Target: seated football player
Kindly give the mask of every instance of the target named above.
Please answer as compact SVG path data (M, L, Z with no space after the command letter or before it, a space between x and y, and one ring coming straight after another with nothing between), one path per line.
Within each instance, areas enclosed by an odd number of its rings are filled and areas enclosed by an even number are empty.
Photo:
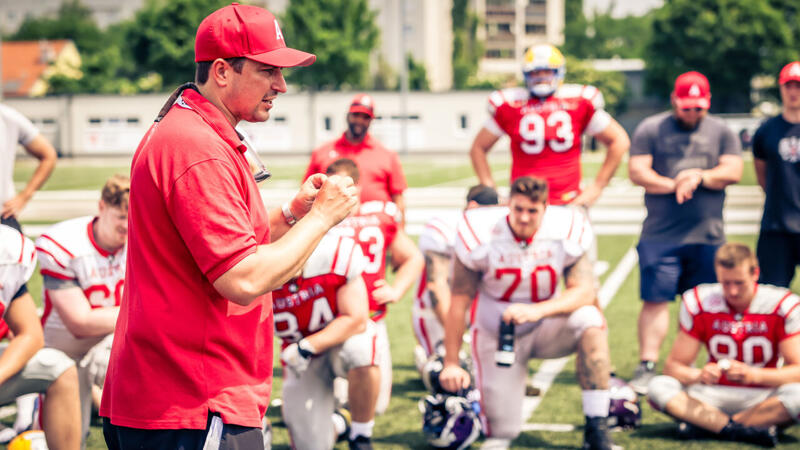
M680 421L683 434L689 437L703 430L722 439L772 446L776 444L775 426L784 427L800 420L800 298L787 289L758 283L759 269L755 255L747 245L728 242L718 249L715 258L715 270L718 283L700 285L684 293L679 316L679 332L665 366L663 375L655 377L649 384L649 401L660 410ZM700 368L693 366L701 347L706 347L709 357L708 362ZM783 366L777 363L783 357Z
M35 242L44 286L44 311L42 319L46 347L58 349L74 360L78 367L80 386L82 432L84 439L89 430L92 406L99 403L125 279L128 202L130 185L128 176L114 175L102 187L97 216L86 216L60 222L47 229Z
M8 344L0 345L0 405L10 402L19 396L32 393L46 393L41 417L48 448L78 450L81 441L79 414L78 380L74 362L60 351L42 348L44 340L42 329L33 299L27 290L26 283L35 269L36 257L33 243L10 226L0 225L0 319L4 320L14 336Z
M418 344L415 350L415 357L418 370L422 372L423 366L434 354L443 353L444 319L450 306L450 276L454 245L456 238L456 226L462 214L450 216L434 217L425 226L418 240L418 246L424 257L425 264L419 279L412 308L412 325ZM467 193L465 211L482 206L498 205L498 195L494 188L482 185L477 185L470 188Z
M298 275L273 293L273 303L275 334L282 339L281 360L285 368L282 401L282 414L288 428L293 447L299 449L329 449L333 447L340 430L335 430L333 416L335 404L333 380L337 377L346 377L348 381L349 410L352 418L348 440L351 449L369 449L380 382L380 373L377 363L375 325L369 320L367 293L362 275L366 262L359 246L350 238L328 233L318 245Z
M481 393L481 411L485 434L489 437L507 441L518 437L522 424L522 409L529 358L557 358L576 353L577 377L582 390L583 411L586 418L584 447L594 449L610 449L612 445L607 428L610 365L605 318L595 302L594 276L587 252L594 238L590 223L578 208L547 205L548 191L546 182L532 177L520 177L511 185L509 208L480 208L468 211L458 226L450 309L445 324L445 364L439 379L443 388L452 392L468 387L471 376L459 365L458 354L464 329L464 315L476 295L478 304L472 329L472 354L475 370L475 383ZM559 282L563 278L565 287L562 291Z
M423 258L413 241L402 228L402 213L395 203L382 201L371 201L360 204L356 211L331 230L331 232L350 237L360 245L362 252L368 261L364 269L363 276L369 298L369 316L375 325L377 336L378 362L381 372L381 387L376 408L377 414L382 414L387 409L391 397L392 377L392 367L389 341L385 320L389 305L398 302L412 286L424 264ZM359 181L359 172L355 162L345 157L332 162L326 171L327 175L343 175L350 176L358 187ZM394 272L394 277L390 284L385 278L387 255Z

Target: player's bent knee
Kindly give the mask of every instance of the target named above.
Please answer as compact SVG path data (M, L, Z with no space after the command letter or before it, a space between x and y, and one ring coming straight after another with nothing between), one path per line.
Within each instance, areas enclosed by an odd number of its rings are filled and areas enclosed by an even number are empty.
M588 330L592 328L598 328L605 329L605 320L601 311L595 305L588 305L579 308L571 314L568 320L568 326L574 330L578 337Z
M660 411L664 411L668 402L682 391L683 387L679 381L672 377L664 375L653 377L648 386L648 399L650 403Z
M776 395L781 403L788 412L795 422L800 422L800 383L791 383L789 384L781 385L777 390Z
M61 351L50 348L43 348L37 352L28 364L35 364L37 376L45 378L53 382L61 378L64 373L71 369L75 374L75 381L77 384L77 370L74 361Z

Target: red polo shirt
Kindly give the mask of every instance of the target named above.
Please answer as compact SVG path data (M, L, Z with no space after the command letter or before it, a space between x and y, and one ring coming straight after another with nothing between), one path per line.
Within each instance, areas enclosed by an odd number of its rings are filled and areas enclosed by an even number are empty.
M396 153L387 149L368 133L362 143L354 144L350 143L344 133L339 139L326 143L314 150L304 180L316 173L325 173L329 165L336 160L342 158L349 158L355 162L359 170L359 184L361 188L361 202L374 201L392 201L392 195L402 194L407 187L406 180L398 157Z
M140 143L132 161L127 266L124 292L109 364L100 414L120 426L148 429L205 429L209 410L220 414L224 423L260 428L270 395L272 376L272 318L270 294L264 295L245 308L223 298L211 285L217 278L269 240L268 216L244 155L245 147L220 111L198 93L188 88L163 120L153 125Z

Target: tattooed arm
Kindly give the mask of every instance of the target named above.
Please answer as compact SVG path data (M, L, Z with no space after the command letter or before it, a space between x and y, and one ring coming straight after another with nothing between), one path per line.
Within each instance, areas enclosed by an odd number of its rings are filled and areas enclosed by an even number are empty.
M460 367L458 353L461 347L463 334L466 328L465 317L467 311L477 292L481 277L481 273L470 270L456 257L454 263L451 304L444 321L445 335L445 350L444 367L440 375L440 382L445 390L453 392L468 386L470 381L470 375Z
M588 255L584 254L574 264L564 269L565 287L563 292L556 297L541 302L528 304L520 303L514 303L505 310L502 318L507 322L513 322L517 324L539 321L543 318L563 314L569 314L583 306L593 304L595 299L594 278L591 264Z
M428 291L431 304L440 323L444 324L450 305L450 288L448 280L450 269L450 259L446 254L430 251L424 252L426 276L426 287Z

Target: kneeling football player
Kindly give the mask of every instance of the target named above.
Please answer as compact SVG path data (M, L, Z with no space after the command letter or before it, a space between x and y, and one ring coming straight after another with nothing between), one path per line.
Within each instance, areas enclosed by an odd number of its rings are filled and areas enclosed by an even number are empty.
M351 238L327 234L310 257L299 275L273 293L275 334L283 340L281 360L285 368L284 374L282 414L288 428L293 447L300 449L330 449L335 445L337 435L332 418L335 404L333 384L335 377L345 377L349 380L348 395L352 423L348 439L350 448L369 449L380 382L380 373L375 352L376 340L374 325L368 318L367 292L362 276L366 261L358 245Z

